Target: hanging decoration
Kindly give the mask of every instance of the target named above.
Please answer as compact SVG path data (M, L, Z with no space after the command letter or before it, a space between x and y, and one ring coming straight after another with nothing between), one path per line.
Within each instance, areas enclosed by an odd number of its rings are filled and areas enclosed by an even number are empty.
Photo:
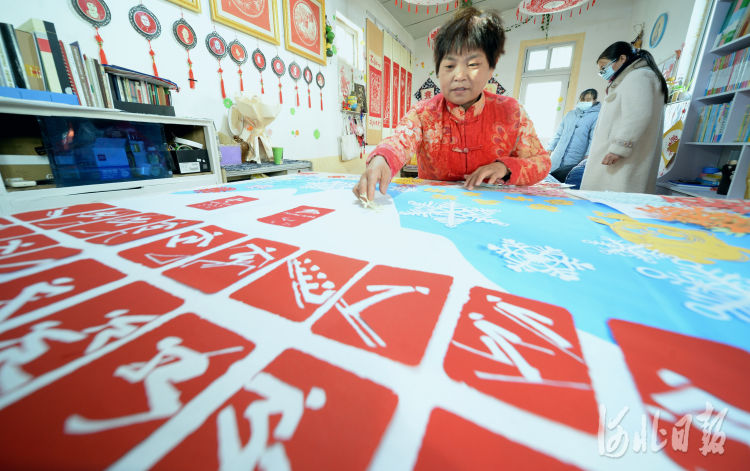
M499 95L503 95L507 90L496 80L494 76L489 79L489 80L486 86L485 85L485 89L495 94Z
M154 76L159 76L155 60L155 53L151 46L151 41L159 36L161 32L161 27L159 21L152 12L142 5L133 6L129 11L129 15L130 23L136 31L147 39L153 68Z
M436 95L440 93L440 88L428 77L426 81L422 84L416 93L414 93L414 96L418 101L431 99Z
M196 80L195 80L192 68L193 64L191 60L189 51L197 45L197 38L193 29L183 18L181 18L173 23L172 31L175 38L179 44L185 48L187 55L187 60L189 71L189 84L190 88L194 89Z
M266 67L266 59L262 51L258 48L253 52L252 57L253 63L260 75L261 93L264 94L264 86L262 74Z
M427 38L427 42L428 46L430 49L434 49L434 41L440 29L440 26L439 26L435 28L428 34Z
M596 0L522 0L519 4L516 10L516 18L524 24L531 20L536 25L537 16L543 16L539 19L542 30L548 30L550 21L551 23L559 12L560 15L559 20L562 20L565 16L571 17L577 7L579 16L584 12L583 6L586 6L585 11L596 4ZM568 12L567 16L563 12Z
M334 44L333 43L334 37L335 39L335 34L332 27L328 21L326 16L325 37L326 43L325 47L326 51L326 56L331 57L337 52Z
M277 54L272 60L272 68L273 72L277 75L279 82L279 96L280 104L283 104L282 85L281 78L285 72L286 68L285 64L281 58Z
M212 55L216 58L219 65L218 74L219 72L222 98L225 99L226 95L223 77L223 70L221 66L221 59L227 55L227 42L215 31L206 36L205 42L206 46L210 53Z
M99 47L99 55L101 64L108 64L107 58L103 49L103 40L99 32L99 28L109 24L111 18L111 14L108 6L104 0L71 0L73 8L79 16L92 25L95 29L95 39Z
M405 2L407 5L407 11L412 12L411 5L414 4L414 13L419 13L419 7L422 6L425 13L429 15L432 11L436 14L440 13L443 5L445 6L444 11L448 12L452 6L455 9L472 6L472 0L394 0L396 6L398 6L403 9Z
M325 78L321 71L319 71L316 75L316 83L320 89L320 101L321 111L323 111L323 97L322 90L325 85Z
M247 51L245 47L240 42L235 39L228 45L230 59L237 65L238 69L238 73L240 81L240 91L244 91L244 87L242 77L242 72L241 67L247 60Z
M311 85L313 79L313 75L311 69L307 66L306 66L303 72L303 77L308 87L308 106L311 110L311 98L310 83Z
M298 81L302 75L302 70L298 64L293 61L289 66L289 75L291 76L295 83L296 105L298 108L300 105L298 90Z

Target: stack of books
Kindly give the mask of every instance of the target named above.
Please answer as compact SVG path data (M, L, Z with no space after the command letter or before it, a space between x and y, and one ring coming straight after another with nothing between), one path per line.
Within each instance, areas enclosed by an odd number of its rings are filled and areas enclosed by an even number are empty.
M169 90L179 90L175 83L166 79L111 65L101 64L97 57L90 57L83 53L78 42L65 43L58 38L54 24L40 19L30 19L17 28L10 24L0 22L0 96L37 100L51 101L92 107L121 109L127 111L175 116Z
M746 35L750 30L750 0L733 0L725 18L721 29L715 40L714 48L721 46Z
M712 143L721 142L722 137L727 124L727 120L732 102L724 103L706 106L701 111L698 120L698 124L695 137L695 142L703 142Z
M738 142L750 142L750 105L747 105L741 122L740 128L738 132L737 139Z
M705 95L709 95L731 91L746 88L750 85L750 48L744 48L728 55L719 57L714 59L705 92Z

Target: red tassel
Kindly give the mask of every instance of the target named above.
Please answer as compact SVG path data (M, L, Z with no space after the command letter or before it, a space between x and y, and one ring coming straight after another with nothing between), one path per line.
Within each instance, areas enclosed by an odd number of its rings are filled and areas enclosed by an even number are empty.
M429 5L427 8L427 13L429 16Z
M279 78L279 94L280 104L283 104L282 87L282 85Z
M299 108L300 104L298 90L298 88L295 84L296 101L297 108L298 106Z
M536 24L536 17L534 17L533 25L534 24Z
M593 0L591 3L592 6L595 6L596 0Z
M240 90L243 91L244 91L243 81L242 76L242 72L240 68L238 68L238 72L240 80Z
M223 74L223 70L221 67L219 62L219 66L218 72L220 75L220 84L221 88L222 98L226 98L225 86L224 85L223 77L222 72Z
M403 6L403 0L401 0L400 3L400 7L402 10Z
M415 13L418 13L418 10L419 6L417 5L415 5Z
M395 0L395 6L398 6L398 0Z
M155 63L155 53L151 47L151 45L150 40L148 41L149 47L149 54L151 55L152 59L152 63L154 74L154 76L159 77L157 67Z
M262 75L260 75L261 91L262 94L264 94L264 85L262 77Z
M311 108L311 94L309 86L308 87L308 106L310 110Z
M450 11L449 10L449 4L450 6L449 2L447 5L446 3L446 12Z
M188 57L189 75L189 84L191 89L195 89L195 82L194 75L192 69L192 62L189 55L189 50L188 52Z
M407 11L410 12L410 6L411 4L407 2Z
M99 33L98 28L96 28L96 32L95 39L97 43L99 46L99 50L100 62L104 65L108 64L108 62L102 46L103 44L103 40Z
M458 8L458 0L456 0L454 7L457 8Z
M587 4L587 12L589 9L590 4L588 2Z
M321 99L320 103L321 111L323 111L323 100L322 91L321 89L320 96L320 101Z

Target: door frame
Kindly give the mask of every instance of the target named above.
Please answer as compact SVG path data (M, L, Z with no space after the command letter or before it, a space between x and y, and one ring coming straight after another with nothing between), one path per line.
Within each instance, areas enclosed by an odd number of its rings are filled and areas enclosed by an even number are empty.
M554 81L561 81L561 90L570 91L570 83L569 74L566 73L562 74L549 74L531 77L528 77L521 81L521 86L519 92L518 102L524 103L525 94L527 85L531 83ZM543 136L546 138L552 138L567 111L563 108L567 108L567 99L565 99L565 106L556 111L555 122L552 132L549 136ZM544 143L546 146L547 142Z

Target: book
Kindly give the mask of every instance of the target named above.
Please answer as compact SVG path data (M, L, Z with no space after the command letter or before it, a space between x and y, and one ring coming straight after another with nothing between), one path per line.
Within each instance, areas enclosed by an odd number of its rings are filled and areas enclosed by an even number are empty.
M114 108L114 103L109 79L107 74L104 70L102 66L97 59L93 59L98 69L99 75L102 79L101 84L103 92L104 97L108 108Z
M50 49L54 59L55 66L60 84L63 93L69 94L73 93L72 85L69 80L67 71L66 71L62 54L59 44L59 40L53 23L47 21L43 21L49 43Z
M8 57L16 87L21 88L29 88L28 79L26 74L22 56L18 44L15 34L15 30L12 24L0 22L0 36L5 47L5 51Z
M0 40L0 86L11 87L15 87L15 82L13 76L11 65L4 44Z
M77 98L79 104L84 104L79 94L79 88L76 82L68 55L63 41L58 41L61 52L66 73L72 89L73 93Z
M93 66L93 60L85 54L83 56L88 77L89 76L92 92L94 98L94 102L96 107L104 107L104 103L99 86L97 76Z
M40 61L48 90L52 92L63 93L58 76L48 37L42 20L31 18L16 29L28 32L33 34L37 48L40 55Z
M38 51L32 34L26 31L16 30L15 33L21 55L28 80L29 88L37 90L46 90L43 73Z
M87 106L96 106L93 98L88 76L78 42L71 42L69 45L73 61L77 70L80 86L83 90L84 100Z
M112 106L108 99L107 95L104 81L104 77L102 74L98 60L94 58L91 59L93 72L96 81L98 85L98 89L102 99L102 106L106 108L111 108Z

